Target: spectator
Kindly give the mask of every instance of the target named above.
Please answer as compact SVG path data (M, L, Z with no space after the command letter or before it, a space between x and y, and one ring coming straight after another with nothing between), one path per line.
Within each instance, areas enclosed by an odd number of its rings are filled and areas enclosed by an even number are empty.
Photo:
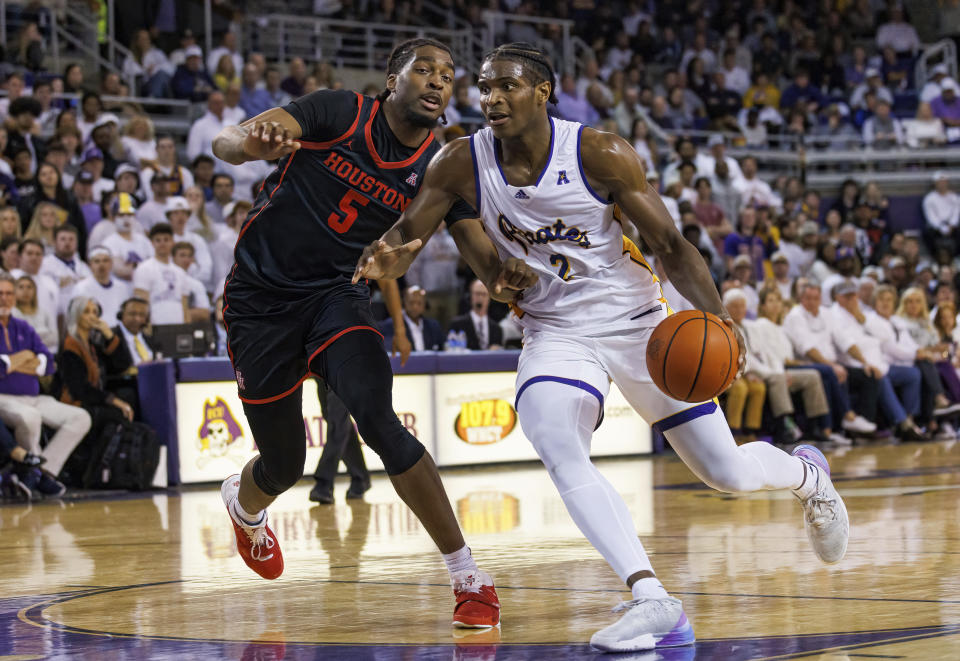
M169 176L158 171L152 177L150 181L151 198L137 209L137 219L145 232L155 225L166 220L166 213L167 203L172 182Z
M112 264L115 275L125 281L132 281L135 268L153 256L154 252L151 242L143 235L142 228L135 218L136 206L134 200L129 194L119 194L111 206L112 218L110 222L113 226L113 232L104 231L101 245L109 250L116 257Z
M812 130L813 144L817 149L825 150L832 149L851 149L858 146L861 138L843 116L837 104L831 104L826 111L826 122L817 124Z
M43 246L46 254L52 254L54 250L54 231L66 220L66 212L52 202L40 202L35 208L30 222L24 234L25 238L38 240Z
M14 185L11 189L8 184L4 186L3 196L5 202L11 202L33 194L35 187L35 171L31 165L32 161L31 152L25 147L20 147L13 152L11 157L14 180Z
M877 101L875 114L864 122L863 129L863 140L866 145L875 149L888 149L902 145L904 141L903 129L899 120L891 115L891 106L887 101L880 99Z
M15 305L15 288L13 278L6 274L0 274L0 325L4 330L4 340L0 349L0 419L12 426L18 444L32 453L46 457L46 467L52 475L57 475L72 452L90 428L90 416L84 412L66 407L47 395L40 395L38 376L53 375L55 368L54 358L29 323L11 316ZM53 428L57 431L41 451L42 424Z
M708 177L700 176L695 183L697 197L692 207L698 221L706 231L715 245L721 245L728 235L733 231L733 227L721 208L712 200L712 186Z
M223 121L238 125L247 119L247 112L240 106L241 90L241 86L239 80L229 84L224 93L224 106Z
M60 107L54 107L53 100L52 83L48 80L37 80L34 83L32 96L40 103L41 112L37 119L37 124L40 129L40 135L45 139L49 139L53 134L55 130L55 123L61 111Z
M208 70L213 72L213 78L215 86L221 91L225 93L230 86L235 84L240 85L239 69L236 69L231 56L224 54L220 59L216 67Z
M724 74L725 88L735 92L742 98L747 92L751 85L749 75L747 71L736 63L736 50L729 48L723 52L722 65L720 71Z
M949 78L949 69L945 63L935 65L929 72L930 79L925 82L920 94L920 103L929 103L942 94L942 83Z
M89 171L82 171L74 180L72 192L83 217L85 232L88 237L93 229L102 219L102 205L94 201L93 194L93 187L94 177Z
M96 246L90 249L89 258L89 265L92 276L81 280L75 287L73 292L74 296L89 298L96 300L101 309L101 313L104 319L112 319L117 317L121 304L132 295L132 288L129 282L113 276L113 256L109 248L102 246Z
M77 127L81 134L81 143L85 145L89 139L92 129L103 113L103 103L99 94L91 91L85 91L81 98L81 114L76 121Z
M209 156L205 154L200 154L191 162L191 168L195 184L200 187L205 201L213 199L212 181L215 170L215 161Z
M289 64L289 75L280 83L280 88L294 99L298 98L304 94L304 83L306 82L307 74L306 66L302 58L298 57L293 57Z
M118 141L117 128L119 124L119 118L114 113L104 113L93 126L90 135L90 144L100 150L103 156L104 163L103 170L103 176L109 179L113 179L116 169L121 162L114 154Z
M10 206L0 208L0 239L15 238L20 238L22 235L22 227L19 213L16 207Z
M185 198L178 196L168 198L165 209L166 221L172 226L174 243L185 242L189 243L194 249L191 259L193 263L188 272L190 276L202 283L203 287L212 290L216 283L210 281L213 268L212 258L206 241L200 235L185 229L191 212L189 204Z
M729 272L730 284L741 291L745 297L747 309L746 313L749 318L756 318L759 305L759 298L756 287L756 267L753 259L750 255L742 254L733 259L730 263Z
M875 413L879 396L878 383L875 379L864 380L858 393L856 414L852 409L846 384L849 374L847 368L839 362L834 340L836 332L834 317L829 311L822 311L820 285L808 280L803 286L798 288L797 299L800 304L793 307L784 318L783 327L793 346L796 360L807 361L804 366L818 370L831 408L833 430L839 427L852 434L873 434L876 430L876 424L859 413Z
M230 175L219 173L214 175L212 181L213 195L213 199L206 203L205 208L207 216L215 223L224 223L224 212L226 205L234 200L234 180Z
M206 61L206 66L208 71L215 71L223 60L223 56L227 56L235 72L241 71L244 64L243 56L237 51L237 43L236 36L232 31L227 31L222 35L220 46L212 49L209 54Z
M826 277L819 279L822 289L822 304L827 307L834 301L835 287L856 275L858 268L856 253L852 247L841 245L835 247L833 266L835 272Z
M924 238L931 253L936 255L940 249L948 250L950 254L955 254L960 241L960 196L950 190L949 182L945 172L939 171L933 175L934 188L924 196L922 205L925 222L923 233Z
M170 52L169 59L174 66L178 67L186 62L187 57L186 52L191 46L195 46L199 47L196 42L196 38L191 29L186 27L179 35L179 47ZM202 62L202 49L200 52Z
M15 237L7 237L0 240L0 266L3 270L8 272L19 268L19 256L20 240Z
M184 196L187 200L190 207L191 214L187 224L187 228L197 233L210 244L218 238L218 229L224 229L224 226L215 227L212 221L206 214L204 192L200 186L192 186L186 190Z
M946 143L946 135L944 125L942 120L934 116L930 103L922 102L918 106L915 118L902 120L904 132L904 139L907 146L913 148L928 148L942 145Z
M88 171L94 176L93 186L93 196L95 200L102 200L105 194L112 192L115 188L115 182L111 179L104 176L104 156L102 152L99 148L92 146L85 150L81 165L82 169Z
M732 433L741 442L749 440L761 431L762 425L763 409L766 398L766 386L763 379L753 369L757 363L748 357L745 372L732 383L726 393L727 397L724 412ZM746 297L741 289L735 287L730 289L724 294L723 303L734 319L739 317L741 322L746 315ZM747 438L742 437L745 430Z
M65 212L65 220L77 229L79 233L82 229L82 239L84 246L86 239L86 224L82 212L73 196L62 187L60 174L56 167L48 163L42 163L38 169L33 193L21 200L20 206L23 217L31 217L39 204L43 202L52 203Z
M876 35L876 44L879 49L890 48L900 56L914 56L919 50L921 45L918 34L915 28L904 20L903 8L898 4L891 4L889 21L879 26Z
M849 105L853 110L861 109L866 106L866 97L869 93L873 93L878 100L884 100L892 105L894 100L891 91L884 86L880 71L874 67L868 67L865 72L866 81L855 88L851 96Z
M150 34L147 30L138 30L135 34L131 43L130 53L124 61L122 69L124 76L136 78L139 86L138 91L142 96L158 98L164 98L170 95L170 83L175 70L173 65L168 59L164 52L152 44Z
M152 163L157 160L157 150L153 124L148 115L136 115L129 120L121 140L124 151L124 159L140 168L148 167Z
M155 174L160 173L167 175L167 195L183 195L186 189L194 185L194 176L187 167L178 164L177 157L177 146L172 134L161 134L156 137L156 161L145 167L140 174L140 180L143 187L142 196L147 202L153 200L153 193L150 185Z
M488 316L488 312L490 297L485 285L478 278L470 285L470 310L468 314L453 318L450 323L449 331L464 332L467 338L467 349L472 350L497 350L502 348L502 331L499 325Z
M406 337L409 339L414 351L437 351L443 349L444 339L442 328L436 320L424 316L427 300L426 293L420 286L413 285L404 289L403 302L403 317ZM395 329L393 319L387 318L380 325L387 348L392 346Z
M43 71L44 48L43 39L39 31L37 23L31 21L24 24L19 31L16 43L15 62L33 72Z
M216 91L209 94L207 101L207 112L200 118L193 123L189 132L186 152L188 159L192 160L202 153L207 154L212 153L213 140L222 129L235 123L225 116L225 106L223 93Z
M48 276L40 272L45 254L43 245L39 240L26 238L22 241L20 249L20 264L18 269L9 273L16 278L26 275L31 277L36 285L38 294L39 307L55 315L59 307L59 288L58 283Z
M118 193L122 192L127 193L134 197L138 204L141 200L139 198L141 186L140 179L140 168L125 162L117 168L115 175L115 191Z
M19 97L10 103L9 110L9 119L6 124L7 132L7 146L4 154L9 158L13 158L17 151L26 148L30 153L30 171L35 171L38 163L42 162L45 151L44 142L39 136L39 126L37 122L42 110L39 102L32 97Z
M793 286L796 278L790 276L790 263L786 253L780 249L772 254L770 260L773 276L770 282L771 288L775 288L780 297L781 301L790 299ZM759 304L762 309L763 303L763 297L761 291Z
M711 135L708 141L709 154L697 153L695 163L698 176L710 176L714 174L716 170L716 163L723 161L727 166L732 180L737 181L743 178L743 174L739 163L732 157L726 155L726 146L723 136L719 135Z
M242 85L239 103L248 117L254 117L274 106L273 100L269 92L261 86L260 71L254 63L248 63L243 66L242 72Z
M116 334L124 340L119 351L125 351L129 356L129 362L135 368L144 363L153 361L155 357L155 352L148 337L143 332L150 325L150 311L149 304L146 300L137 298L129 298L121 303L117 317L121 321L114 328Z
M205 322L209 323L211 318L211 307L209 297L204 286L201 281L190 275L189 271L195 266L194 257L194 246L185 240L173 244L172 253L172 262L183 270L187 294L187 318L190 323Z
M80 257L78 253L78 231L71 225L64 224L56 228L54 235L54 254L45 256L40 272L49 276L59 285L61 306L57 311L58 315L66 312L66 301L72 300L74 288L77 282L88 277L92 277L92 273L87 265Z
M126 354L118 351L120 339L100 316L97 304L93 299L76 298L69 303L67 318L67 332L62 349L57 359L62 385L60 401L84 408L93 420L92 433L94 438L98 437L106 424L134 420L134 409L129 403L104 389L104 377L107 372L119 372L129 367Z
M5 80L3 86L7 93L5 98L0 99L0 120L5 120L10 116L10 112L9 108L11 103L22 96L25 88L25 83L22 73L14 72L8 75Z
M956 82L950 79L945 79L941 85L941 95L930 102L933 115L941 120L946 127L946 137L949 142L955 142L960 140L960 98L958 94L960 87Z
M851 391L878 389L879 395L877 402L887 421L892 424L898 437L904 440L918 441L925 440L924 433L915 426L913 416L919 413L921 376L919 370L914 367L893 370L885 360L880 340L868 333L867 318L860 309L856 281L848 279L837 285L834 291L835 304L830 311L834 315L833 340L838 350L840 362L847 368ZM868 408L862 413L868 420L876 420L877 410ZM900 390L903 403L898 396L896 390Z
M183 324L188 317L188 287L183 270L171 261L171 253L173 242L173 230L168 223L158 223L150 230L149 235L154 251L154 256L142 262L136 269L133 276L134 296L150 301L152 324Z
M780 107L781 93L778 87L771 82L769 77L761 72L754 75L754 84L748 88L744 94L743 102L744 108L750 108L756 106L767 107L775 110Z
M246 201L236 201L228 204L225 208L225 223L217 226L220 235L210 244L209 248L213 265L211 277L211 282L220 283L225 280L234 263L234 250L239 234L239 229L251 207L250 203ZM419 259L411 265L406 275L407 281L412 281ZM422 250L426 251L431 244L438 241L444 232L440 230L432 238ZM201 202L196 212L206 215ZM434 262L429 257L425 257L425 261ZM212 291L217 291L221 288L216 286ZM459 258L459 254L454 246L455 253Z
M755 157L747 156L741 160L742 177L736 180L734 184L740 194L743 205L764 206L779 210L782 206L782 200L772 189L769 184L757 177L757 162Z
M920 348L906 329L902 319L895 314L897 303L897 292L891 285L885 284L876 288L873 300L874 312L867 327L869 333L880 341L885 360L893 367L898 366L909 368L916 367L922 375L920 396L921 400L918 422L928 426L931 430L941 427L934 417L956 413L960 408L960 404L954 404L947 398L935 363L939 358L939 353L929 348Z
M171 82L171 86L174 97L197 102L205 101L210 93L215 90L215 85L203 65L202 52L199 46L193 45L186 48L184 52L185 62L177 67Z
M729 167L725 160L718 160L710 177L710 181L712 192L712 199L723 212L724 217L729 218L735 217L742 205L741 196L731 175Z
M736 231L725 236L723 240L723 252L726 257L727 268L732 271L733 267L732 262L738 255L747 255L754 266L753 278L763 278L763 262L767 252L765 242L759 235L759 229L757 219L757 209L748 206L741 209Z
M291 97L281 86L281 73L275 68L271 67L266 70L265 79L265 89L269 96L272 107L282 107L290 103Z
M588 103L586 99L578 96L575 78L571 74L567 73L560 78L560 90L557 95L558 100L557 109L560 116L566 120L579 122L591 126L599 120L599 113Z
M55 310L40 308L36 284L31 276L23 275L15 280L15 294L16 304L12 311L13 316L27 322L34 330L51 353L57 351L59 346L59 337Z

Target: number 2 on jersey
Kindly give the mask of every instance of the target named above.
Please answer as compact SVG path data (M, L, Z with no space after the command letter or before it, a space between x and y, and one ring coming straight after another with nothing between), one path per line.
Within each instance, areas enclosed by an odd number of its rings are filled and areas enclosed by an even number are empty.
M558 275L562 280L567 281L572 277L570 271L569 263L567 258L560 254L552 254L550 257L550 264L556 267L559 267Z
M358 208L354 206L354 202L361 207L365 206L369 203L369 199L353 189L348 189L339 202L339 208L344 214L343 219L337 212L332 212L328 218L328 225L338 233L346 233L358 218Z

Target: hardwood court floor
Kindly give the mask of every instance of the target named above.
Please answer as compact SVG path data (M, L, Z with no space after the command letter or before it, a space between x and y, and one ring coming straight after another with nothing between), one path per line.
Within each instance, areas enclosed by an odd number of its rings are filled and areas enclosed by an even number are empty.
M0 506L0 534L5 557L0 569L0 659L334 659L502 661L516 659L603 659L585 645L592 633L616 618L608 610L629 593L574 527L541 466L529 465L444 473L444 481L477 559L496 579L503 604L503 629L456 639L449 625L453 598L441 560L420 525L399 502L386 478L377 477L365 503L342 501L346 483L338 485L336 506L317 506L307 501L307 481L281 497L270 512L286 558L286 573L274 583L257 578L238 558L217 487L164 492L144 497ZM707 490L673 457L607 460L598 465L625 497L659 575L672 593L683 599L699 640L697 647L609 658L638 660L747 659L960 659L960 442L856 448L829 456L852 519L852 538L846 560L830 568L819 563L807 546L799 506L788 493L730 497Z

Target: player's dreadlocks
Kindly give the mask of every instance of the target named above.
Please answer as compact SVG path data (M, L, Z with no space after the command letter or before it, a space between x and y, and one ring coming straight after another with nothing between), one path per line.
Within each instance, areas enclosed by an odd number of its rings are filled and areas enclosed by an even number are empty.
M496 47L484 56L483 62L498 60L508 60L522 64L536 86L547 81L550 85L550 95L548 100L552 103L557 103L557 98L555 94L555 75L550 61L544 52L528 42L514 42Z
M407 65L415 55L416 49L425 46L431 46L442 50L453 57L449 47L441 42L428 38L414 38L403 42L397 45L392 51L388 59L387 74L399 74L403 67ZM383 103L391 92L387 87L375 98L382 103Z

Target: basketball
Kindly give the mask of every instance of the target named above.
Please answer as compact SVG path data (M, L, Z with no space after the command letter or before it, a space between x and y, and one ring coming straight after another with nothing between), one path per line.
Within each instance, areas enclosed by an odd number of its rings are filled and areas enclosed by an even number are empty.
M691 402L707 401L722 393L733 381L738 371L739 349L735 333L714 314L696 310L687 310L670 315L655 328L648 342L646 357L649 374L656 385L666 394L675 399Z

